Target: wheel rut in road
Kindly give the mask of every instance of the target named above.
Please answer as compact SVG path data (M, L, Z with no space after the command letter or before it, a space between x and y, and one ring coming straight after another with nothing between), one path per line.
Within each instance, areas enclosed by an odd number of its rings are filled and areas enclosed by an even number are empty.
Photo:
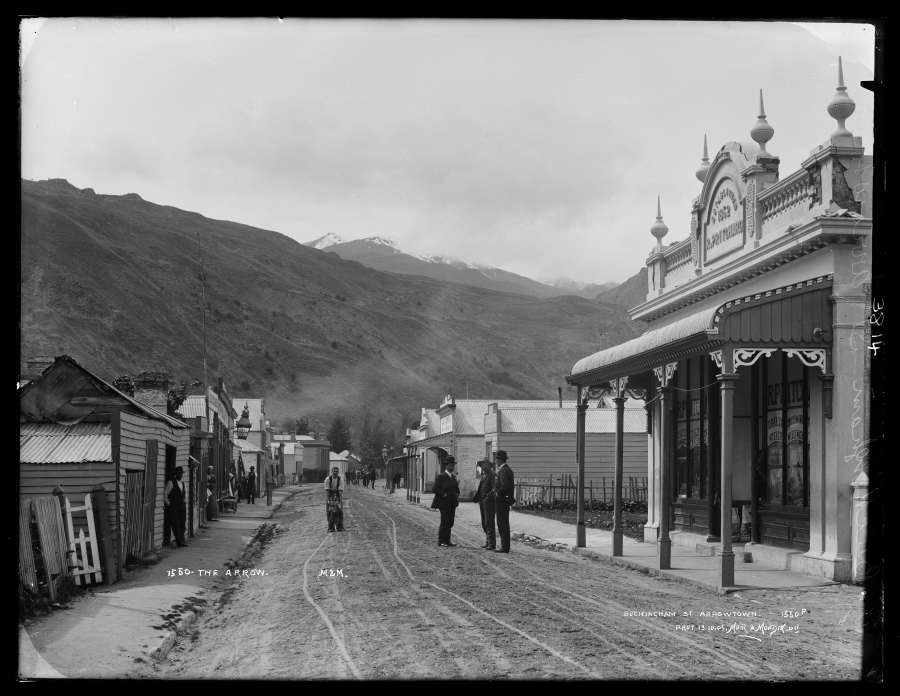
M242 582L219 611L203 618L199 635L178 660L160 665L152 676L207 678L407 679L758 679L775 681L787 678L857 678L846 638L829 642L841 648L833 661L818 661L823 636L798 634L779 644L738 640L735 635L675 632L675 625L697 618L626 616L626 612L638 610L726 610L758 606L739 599L719 597L591 559L514 543L512 554L502 555L483 550L481 530L462 523L454 528L455 549L437 546L437 514L423 507L351 486L345 497L345 533L327 533L321 489L301 490L294 507L277 515L283 530L264 550L258 564L271 574ZM852 607L834 614L836 623L852 611Z

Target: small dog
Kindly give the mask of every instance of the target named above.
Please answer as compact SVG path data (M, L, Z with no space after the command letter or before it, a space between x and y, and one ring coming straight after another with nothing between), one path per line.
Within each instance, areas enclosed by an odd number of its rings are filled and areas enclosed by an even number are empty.
M343 531L343 512L338 500L329 500L327 503L327 518L329 527L329 531L336 528L339 531Z

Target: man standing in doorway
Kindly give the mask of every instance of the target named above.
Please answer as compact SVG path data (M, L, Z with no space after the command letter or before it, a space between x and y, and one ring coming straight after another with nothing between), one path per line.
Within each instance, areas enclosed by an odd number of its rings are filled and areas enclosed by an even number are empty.
M326 513L329 532L339 531L343 531L342 496L344 485L339 473L338 467L333 467L331 474L325 481L326 501Z
M458 505L459 485L454 475L455 465L455 460L453 456L448 456L445 462L445 471L438 475L432 491L435 496L431 507L437 507L440 511L441 520L439 530L439 546L446 547L454 547L458 545L451 542L451 532L455 518L455 510Z
M249 504L255 504L255 495L257 482L256 477L255 467L251 465L247 479L247 484L246 488L247 500Z
M507 463L508 456L505 450L497 450L496 459L499 464L494 483L495 502L497 523L497 528L500 534L501 548L494 550L499 553L510 553L510 537L509 516L510 506L515 503L514 492L514 475Z
M491 462L485 459L478 462L481 472L481 477L472 502L479 502L482 522L482 527L486 535L486 540L483 548L491 550L496 549L495 514L494 489L494 476Z
M186 515L185 501L186 497L185 486L182 480L183 468L179 466L174 469L174 477L167 482L165 490L164 503L164 546L169 546L171 533L174 532L177 547L187 547L184 538Z

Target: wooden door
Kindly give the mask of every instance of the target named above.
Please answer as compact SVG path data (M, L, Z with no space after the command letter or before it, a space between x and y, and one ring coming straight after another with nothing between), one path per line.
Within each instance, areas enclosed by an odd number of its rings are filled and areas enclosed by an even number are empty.
M145 554L154 548L155 512L157 489L157 476L158 442L154 440L146 440L146 459L143 484L142 513L142 527L141 544L142 550Z
M143 472L125 472L125 519L124 528L121 533L123 534L123 547L126 561L130 556L138 560L142 555L143 525L142 521L144 477Z

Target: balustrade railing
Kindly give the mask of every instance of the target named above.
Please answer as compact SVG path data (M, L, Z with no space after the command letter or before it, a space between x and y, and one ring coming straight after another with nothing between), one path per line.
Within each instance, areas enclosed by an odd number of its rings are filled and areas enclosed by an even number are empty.
M666 274L668 275L691 263L692 259L690 239L686 239L663 252L666 266Z
M809 173L805 170L801 169L782 181L764 190L759 196L759 201L762 208L762 216L764 225L784 213L790 211L804 212L812 206L800 206L800 204L807 202L815 195L815 188Z

